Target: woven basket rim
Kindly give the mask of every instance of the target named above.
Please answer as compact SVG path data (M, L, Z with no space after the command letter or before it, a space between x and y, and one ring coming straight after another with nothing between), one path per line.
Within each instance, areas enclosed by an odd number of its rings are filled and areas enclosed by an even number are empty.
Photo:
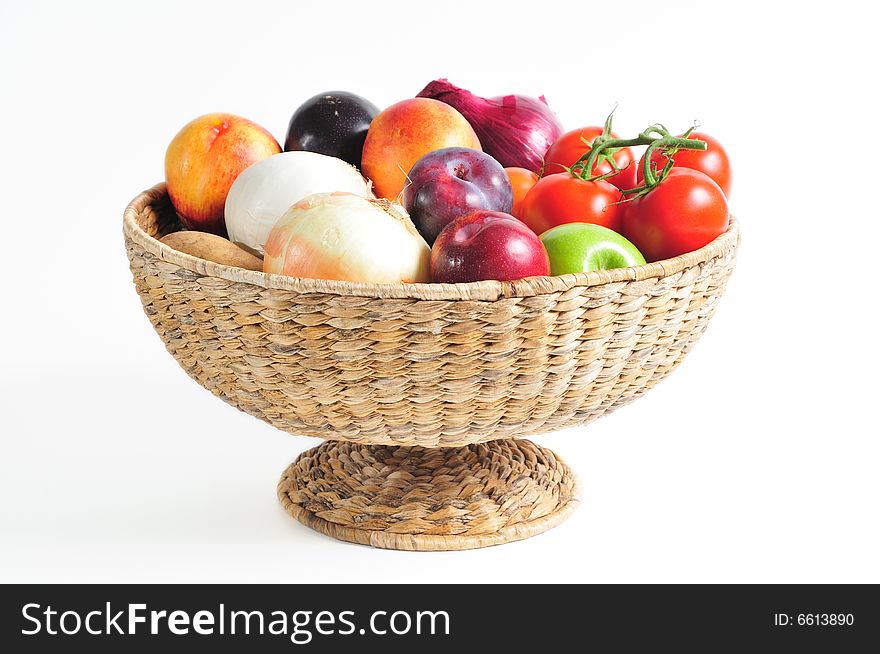
M640 266L565 275L532 277L513 281L487 281L451 284L443 283L375 284L291 277L248 270L215 263L175 250L146 233L138 224L137 217L144 209L167 195L164 181L139 194L129 203L124 212L123 232L126 236L158 258L196 273L249 284L264 288L302 293L317 293L383 299L407 299L449 301L495 301L500 299L530 297L543 294L563 292L575 287L586 287L667 277L725 255L737 245L739 238L739 223L732 214L728 230L704 247L677 257Z

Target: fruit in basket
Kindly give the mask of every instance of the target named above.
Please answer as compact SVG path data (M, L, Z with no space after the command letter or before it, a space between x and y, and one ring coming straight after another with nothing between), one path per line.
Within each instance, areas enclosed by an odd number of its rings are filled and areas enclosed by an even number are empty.
M160 239L162 243L178 251L209 261L224 265L262 272L263 261L249 252L220 236L210 233L191 231L179 231L171 233Z
M544 167L544 176L565 172L590 150L595 139L603 134L604 128L597 126L587 126L567 132L554 141L546 153ZM624 147L614 152L612 156L619 169L624 169L635 165L635 156L630 148ZM602 175L610 173L614 170L608 161L602 160L592 167L591 175ZM616 186L615 181L623 181L627 178L619 180L614 176L607 180ZM618 138L609 128L608 135L613 138Z
M391 200L397 200L407 181L407 175L414 164L424 155L434 150L458 146L481 150L480 142L472 127L460 113L448 105L436 100L425 98L414 98L401 101L385 109L372 121L364 144L361 169L366 177L372 181L376 195Z
M230 114L216 113L199 117L182 128L168 146L165 159L165 172L168 194L183 223L191 229L225 236L224 206L230 187L241 172L253 164L281 151L280 146L268 131L247 119Z
M638 164L633 160L615 174L605 179L621 191L627 191L636 188L638 184L637 175Z
M281 153L258 162L239 175L229 192L225 208L225 222L230 240L258 253L262 253L269 233L277 221L293 204L314 193L331 192L350 192L365 198L373 197L367 182L355 168L340 159L312 152L298 151Z
M431 253L431 277L434 282L454 283L487 280L514 280L530 276L549 275L550 267L547 253L539 237L522 222L508 214L496 211L479 210L455 219L442 230L434 243Z
M541 234L540 238L546 248L550 262L550 274L557 275L577 273L642 265L646 263L644 257L630 241L616 232L600 225L585 223L567 223L553 228Z
M522 167L537 173L541 170L545 153L563 131L562 125L547 104L545 98L511 94L490 98L483 98L452 84L446 78L431 81L417 96L436 99L446 103L457 109L472 125L485 151L506 167Z
M512 209L513 193L509 178L500 164L484 152L469 148L453 147L433 151L420 158L409 172L410 183L403 190L403 204L416 227L428 243L432 244L443 227L455 218L479 209L495 210L507 213Z
M429 278L430 249L412 224L402 207L384 200L369 199L354 194L336 192L311 195L292 206L273 227L265 246L264 272L309 278L374 283L427 282Z
M362 97L355 94L342 91L333 91L316 95L305 102L295 111L290 120L284 147L284 151L309 151L339 158L354 166L360 166L363 146L370 123L379 112L378 107Z
M618 189L607 181L588 181L567 172L541 178L523 199L520 218L539 235L557 225L573 222L581 222L601 225L615 231L620 231L621 195Z
M702 132L691 132L687 138L705 141L707 145L707 150L680 150L673 155L674 166L688 168L700 171L715 181L723 191L726 197L730 197L732 182L731 168L728 156L722 145L714 138ZM655 150L651 157L651 162L658 171L664 167L668 160L662 152ZM642 165L640 161L638 168L638 181L643 181Z
M510 212L513 216L521 219L522 215L522 203L527 193L536 184L539 179L537 174L527 169L520 167L509 167L504 169L511 183L513 194L513 206Z
M625 205L622 221L622 233L635 245L649 262L674 257L701 248L726 231L729 225L729 211L725 196L718 184L701 172L683 167L673 167L666 178L661 180L650 190Z

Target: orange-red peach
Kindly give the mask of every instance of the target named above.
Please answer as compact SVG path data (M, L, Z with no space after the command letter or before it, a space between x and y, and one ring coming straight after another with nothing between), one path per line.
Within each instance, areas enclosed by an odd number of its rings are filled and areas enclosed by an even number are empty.
M267 130L249 120L231 114L214 113L197 118L182 128L169 145L165 159L166 184L171 201L186 226L191 229L226 236L224 206L231 185L242 171L254 163L281 151L279 144Z
M407 174L417 160L430 151L456 146L482 150L479 139L467 120L455 109L439 101L427 98L411 98L392 105L374 117L367 133L362 155L362 173L373 182L373 189L376 195L391 200L397 200L407 181Z

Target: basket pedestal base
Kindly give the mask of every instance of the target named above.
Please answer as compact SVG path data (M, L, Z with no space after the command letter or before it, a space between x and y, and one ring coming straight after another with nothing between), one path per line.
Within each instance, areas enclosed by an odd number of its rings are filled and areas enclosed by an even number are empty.
M365 445L331 440L303 453L286 469L278 485L278 497L289 514L312 529L341 540L390 549L426 551L458 550L482 547L523 539L550 529L565 520L578 505L576 481L569 468L549 450L526 440L507 439L455 448L432 448Z

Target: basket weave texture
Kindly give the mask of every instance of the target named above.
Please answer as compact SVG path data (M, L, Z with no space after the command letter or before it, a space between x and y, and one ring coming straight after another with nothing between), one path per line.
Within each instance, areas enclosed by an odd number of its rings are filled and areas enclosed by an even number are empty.
M489 546L530 537L562 523L580 502L574 474L550 451L524 439L505 439L458 448L435 448L380 446L328 441L305 452L287 468L278 486L278 496L287 513L309 527L337 539L384 548L420 551L447 551Z
M739 237L735 219L727 232L702 249L677 258L633 268L504 282L376 285L290 278L219 265L173 250L156 239L181 227L162 183L136 197L124 212L124 235L134 281L146 313L168 349L188 374L224 400L286 432L361 443L450 447L550 431L583 424L625 404L656 384L678 365L703 332L716 307L733 268Z

